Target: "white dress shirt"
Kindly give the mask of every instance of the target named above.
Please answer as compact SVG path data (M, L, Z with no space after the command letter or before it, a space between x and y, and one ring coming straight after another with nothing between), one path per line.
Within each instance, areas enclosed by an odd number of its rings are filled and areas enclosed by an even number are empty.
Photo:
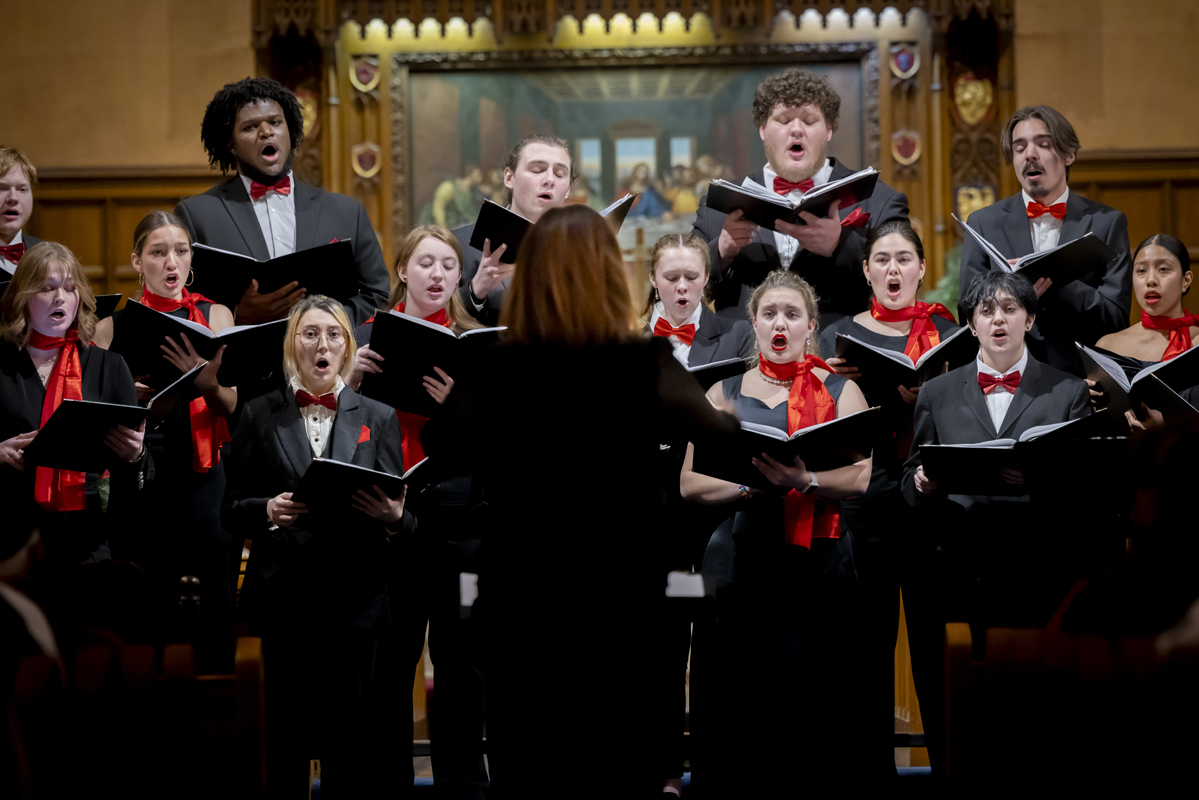
M337 411L328 409L321 405L313 404L299 409L311 447L316 458L322 456L326 444L331 436ZM290 382L290 388L293 393L302 390L314 395L301 384L299 378L295 375ZM337 399L345 386L342 378L338 375L333 392Z
M10 261L5 257L0 256L0 266L7 270L10 273L14 273L17 262ZM23 242L23 230L19 230L8 244L10 246Z
M292 179L290 194L283 195L275 191L269 191L262 197L251 201L268 249L269 256L273 258L295 252L296 246L296 220L294 199L296 188L295 180L290 171L287 177ZM252 180L244 175L239 175L249 195Z
M1014 396L1014 394L1003 389L997 388L988 394L984 394L984 399L997 434L1002 430L1003 421ZM981 351L976 361L977 372L997 378L1001 378L1016 371L1021 372L1022 380L1028 363L1028 350L1026 346L1022 355L1018 362L1006 373L1000 373L982 362Z
M783 268L789 268L791 263L799 249L799 242L792 237L774 230L773 234L777 251ZM831 176L832 165L827 158L825 164L812 178L814 184L813 188L821 186L828 182ZM765 185L768 190L773 191L774 178L778 176L767 164L764 168ZM794 202L798 202L802 196L802 192L796 189L784 197Z
M673 355L684 367L688 367L688 361L691 345L685 344L675 335L667 337L673 348ZM655 306L650 321L651 332L659 319L664 316L664 306L660 300ZM702 304L698 304L692 314L684 324L693 324L697 334L702 310ZM665 321L673 327L680 327L674 325L668 316Z
M1038 253L1055 247L1059 244L1061 231L1063 222L1047 213L1029 221L1033 244L1033 252ZM1053 205L1066 202L1069 195L1069 188L1055 201L1045 205ZM1022 190L1022 194L1025 210L1033 199L1027 193Z

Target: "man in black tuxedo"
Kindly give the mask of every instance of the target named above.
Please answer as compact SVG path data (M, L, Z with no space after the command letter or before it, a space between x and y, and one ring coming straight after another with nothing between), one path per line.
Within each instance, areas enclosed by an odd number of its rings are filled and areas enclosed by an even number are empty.
M545 134L532 134L523 138L509 154L504 164L504 184L509 200L507 208L536 224L547 209L563 205L576 174L567 141L554 136ZM497 326L502 303L514 266L500 261L506 246L501 244L493 253L488 241L482 251L470 246L470 240L475 228L473 223L453 230L462 248L464 260L460 292L464 305L474 317L487 326Z
M1041 302L1036 322L1028 336L1028 345L1036 359L1081 376L1082 367L1074 342L1092 346L1102 336L1122 330L1129 325L1132 270L1126 216L1121 212L1077 195L1067 188L1069 171L1081 146L1074 129L1062 114L1047 106L1031 106L1018 110L1004 127L1001 143L1006 159L1013 167L1023 191L971 214L966 223L1011 259L1041 252L1093 232L1118 254L1115 259L1068 284L1055 287L1049 279L1039 280L1034 287ZM962 244L960 284L963 296L974 277L992 268L989 257L970 236Z
M25 251L42 240L23 233L23 228L31 215L33 188L36 184L36 169L27 156L16 149L0 146L0 268L11 274ZM0 275L0 281L8 280Z
M206 109L201 136L211 164L225 172L236 168L237 175L202 194L185 199L177 205L174 213L186 222L198 243L264 260L346 239L352 242L358 290L354 296L338 297L355 326L373 315L376 308L385 306L390 286L389 275L367 213L360 202L293 179L291 169L295 149L303 139L301 107L292 92L271 79L249 78L222 87ZM291 283L270 294L259 294L255 280L240 299L212 298L233 306L237 324L254 324L281 318L312 288ZM204 294L205 276L197 270L194 290Z
M693 231L710 244L712 284L716 312L724 317L745 318L749 295L770 270L789 268L813 285L820 299L820 326L865 310L870 289L862 278L863 247L867 228L892 219L908 219L907 197L879 181L870 199L843 209L832 203L827 219L803 212L804 226L779 221L776 231L764 230L735 211L729 215L707 208L707 195L701 199ZM837 125L841 99L826 79L802 68L790 68L767 78L754 92L754 120L764 145L767 165L751 179L795 201L805 190L850 176L853 171L826 154Z

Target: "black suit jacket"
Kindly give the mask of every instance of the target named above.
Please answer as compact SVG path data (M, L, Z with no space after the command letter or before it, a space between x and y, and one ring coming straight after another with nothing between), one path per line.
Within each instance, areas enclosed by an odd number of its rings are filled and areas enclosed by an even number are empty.
M753 353L754 343L753 329L747 319L731 319L721 317L711 311L707 306L702 306L700 320L688 357L688 366L693 367L705 365L735 357L747 358Z
M342 302L353 324L359 324L372 315L377 307L385 307L390 287L390 279L379 244L366 211L359 201L292 179L296 219L296 252L329 243L335 239L352 241L359 290L355 296L334 298ZM185 199L176 206L175 212L188 226L199 243L264 260L269 259L269 252L249 196L239 176L235 176L201 194ZM196 275L194 290L203 294L203 275Z
M43 240L29 235L23 232L22 235L22 240L25 244L27 250L42 242Z
M736 319L744 318L748 301L752 291L768 273L782 266L775 246L774 231L758 228L751 244L741 249L728 265L722 268L718 245L721 230L728 215L707 208L706 195L701 199L693 231L708 242L711 253L711 281L717 315ZM866 228L844 228L838 246L830 257L822 257L800 249L789 266L814 287L820 299L821 325L826 325L838 318L865 310L870 288L861 274ZM872 196L862 203L838 210L842 219L858 207L870 214L869 227L894 219L908 220L908 202L906 197L879 180ZM833 166L830 181L850 176L854 171L831 158ZM750 177L764 185L764 171Z
M1083 372L1074 342L1092 346L1102 336L1125 329L1128 325L1131 302L1131 262L1126 216L1121 212L1085 198L1071 191L1066 202L1067 212L1063 219L1059 243L1064 244L1092 231L1118 254L1115 260L1064 286L1054 286L1042 297L1034 326L1025 338L1034 357L1058 368L1080 376ZM967 224L1010 258L1019 258L1034 252L1031 228L1021 193L970 214ZM972 237L966 237L961 250L960 297L964 295L971 281L991 267L990 259Z
M462 302L469 313L485 326L494 327L499 324L499 316L505 294L510 283L510 279L505 279L484 298L482 308L476 308L470 289L470 284L477 273L482 259L482 252L469 244L474 228L474 223L454 229L453 233L460 245L463 253L462 278L459 289Z
M922 463L919 447L925 444L958 444L977 443L1002 438L1018 439L1023 432L1034 426L1063 422L1090 414L1089 392L1085 381L1036 360L1030 353L1021 381L997 434L977 379L977 365L972 362L924 384L919 394L915 410L912 448L904 467L902 487L905 498L911 506L941 494L921 495L915 490L914 475Z
M363 628L391 625L387 586L387 567L394 541L406 538L415 528L415 520L406 508L399 532L389 537L382 524L356 512L335 529L308 529L302 519L294 525L270 530L266 509L269 498L295 490L314 457L293 392L283 389L255 398L246 404L226 456L227 488L221 512L222 525L235 537L254 540L242 597L254 620L271 628L290 628L316 623ZM329 458L393 474L404 473L396 412L345 387L340 394L331 440L326 449ZM364 427L369 429L369 439L362 441Z

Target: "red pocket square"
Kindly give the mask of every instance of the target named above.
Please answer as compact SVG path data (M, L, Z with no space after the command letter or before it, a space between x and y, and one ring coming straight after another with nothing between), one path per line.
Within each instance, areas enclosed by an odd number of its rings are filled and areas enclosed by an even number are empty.
M847 228L859 228L864 227L868 224L870 217L869 213L864 213L860 207L855 209L841 221L841 226Z
M330 243L336 243L339 241L336 236L331 241Z
M359 440L358 438L358 443L369 441L371 437L370 430L366 425L363 425L361 430Z

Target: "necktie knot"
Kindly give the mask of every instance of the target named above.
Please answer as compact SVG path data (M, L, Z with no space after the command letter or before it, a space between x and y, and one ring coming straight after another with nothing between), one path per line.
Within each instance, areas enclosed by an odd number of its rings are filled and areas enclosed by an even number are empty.
M978 382L983 391L984 395L989 395L997 389L1002 389L1010 393L1014 394L1018 388L1021 378L1021 373L1017 370L1003 376L997 377L981 372L977 375Z
M334 392L330 392L320 396L315 396L303 390L296 391L296 400L297 404L301 409L313 405L320 405L332 411L336 411L337 407L337 399Z
M779 176L775 176L773 183L773 190L778 194L782 196L789 194L797 189L802 192L806 192L812 189L815 185L812 179L805 179L798 182L791 182Z
M0 246L0 256L14 264L19 262L26 249L24 242L17 243L3 246Z
M691 323L676 327L670 325L664 317L659 317L654 327L653 333L656 336L664 337L675 336L685 345L690 346L695 338L696 330L696 326Z
M271 186L267 186L256 181L251 181L250 194L252 200L257 201L272 191L284 196L290 195L291 189L291 184L290 177L286 177Z
M1051 205L1044 205L1036 201L1030 201L1027 206L1027 216L1031 219L1036 219L1046 214L1050 215L1059 221L1063 219L1066 214L1066 203L1058 203Z

